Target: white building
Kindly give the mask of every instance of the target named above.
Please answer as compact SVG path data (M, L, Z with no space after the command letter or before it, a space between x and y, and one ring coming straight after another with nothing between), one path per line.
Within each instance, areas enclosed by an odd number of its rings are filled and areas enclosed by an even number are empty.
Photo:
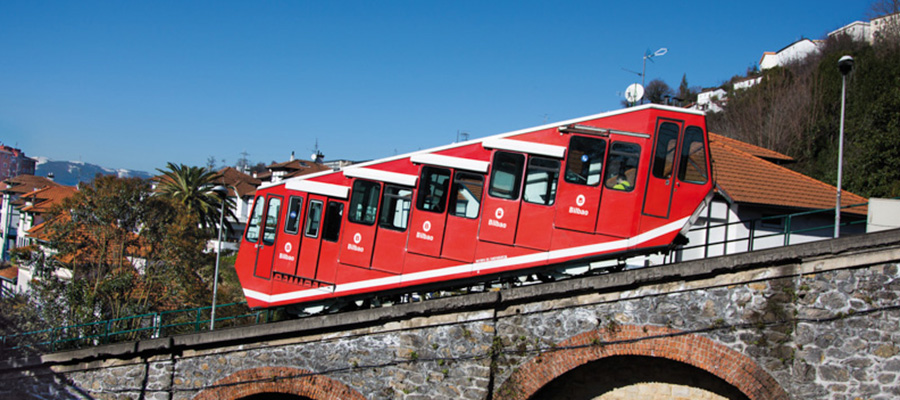
M819 53L820 49L821 41L815 41L808 39L801 39L775 52L768 52L764 53L760 60L759 64L760 70L764 70L779 66L784 66L801 60L811 55Z
M691 108L706 112L720 112L724 110L724 106L727 100L727 93L724 89L716 88L702 92L698 94L696 103Z

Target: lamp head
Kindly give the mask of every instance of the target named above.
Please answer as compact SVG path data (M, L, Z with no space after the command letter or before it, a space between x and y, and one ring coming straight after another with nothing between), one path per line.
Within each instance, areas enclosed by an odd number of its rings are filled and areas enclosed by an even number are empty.
M218 195L223 198L227 196L228 192L227 188L222 185L218 185L209 190L211 191L210 192L216 193Z
M854 61L852 57L847 54L839 59L839 69L842 75L846 76L850 73L853 67Z

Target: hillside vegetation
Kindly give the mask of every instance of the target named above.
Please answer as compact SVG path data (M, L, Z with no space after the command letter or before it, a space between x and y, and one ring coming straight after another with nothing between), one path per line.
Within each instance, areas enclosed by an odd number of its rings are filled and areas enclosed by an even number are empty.
M781 152L795 158L798 162L790 167L813 178L836 185L841 103L842 77L838 68L838 59L847 54L855 59L854 68L847 78L846 109L844 132L844 163L843 188L866 197L900 197L900 31L888 30L871 44L852 40L845 35L827 39L819 54L786 66L773 68L751 76L763 76L760 83L746 90L728 90L728 102L724 112L708 116L710 131Z

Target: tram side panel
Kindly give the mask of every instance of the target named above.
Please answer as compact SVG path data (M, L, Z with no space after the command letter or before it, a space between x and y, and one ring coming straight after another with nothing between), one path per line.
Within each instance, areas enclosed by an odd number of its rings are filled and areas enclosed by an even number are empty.
M305 299L322 299L525 268L626 249L627 238L639 235L637 247L671 243L683 218L691 214L711 187L706 137L702 116L689 116L681 120L652 109L585 122L599 127L632 131L639 135L589 135L563 134L552 128L536 131L487 144L482 142L441 150L441 155L490 163L488 168L476 172L416 164L407 157L367 168L419 178L415 188L378 180L351 178L338 173L313 178L319 181L350 188L348 198L338 200L306 194L307 202L298 208L293 196L303 197L274 187L260 192L239 252L239 274L246 290L281 296L269 304L304 301L279 294L303 289L270 283L273 266L274 272L312 278L315 284L330 283L334 293L316 295ZM319 218L318 231L306 231L311 222ZM298 231L297 218L307 221Z

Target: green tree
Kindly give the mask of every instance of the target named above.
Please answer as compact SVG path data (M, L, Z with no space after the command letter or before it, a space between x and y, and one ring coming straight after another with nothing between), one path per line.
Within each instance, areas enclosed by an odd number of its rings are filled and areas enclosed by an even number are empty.
M854 69L846 78L847 87L844 132L844 175L843 188L863 196L893 197L900 196L900 111L900 35L878 35L873 43L858 41L847 35L838 35L825 40L819 55L812 55L791 64L763 71L760 83L746 90L730 91L728 103L722 115L712 115L708 120L710 130L790 155L798 161L791 167L820 181L836 184L843 79L838 68L838 59L845 55L851 55L855 61Z
M697 92L689 86L686 78L686 74L683 74L683 77L679 86L676 96L680 100L682 104L689 104L695 102L697 97Z
M71 279L59 279L53 276L41 280L35 289L43 304L56 310L69 323L79 323L197 305L206 303L208 278L201 275L205 265L211 263L211 255L203 252L207 235L197 224L185 206L166 197L154 196L148 181L136 178L123 179L112 176L97 176L91 184L82 185L79 191L52 210L46 226L46 245L56 252L52 259L73 273ZM45 301L54 297L64 300L61 305Z
M212 191L218 174L203 167L187 166L183 164L178 165L168 162L166 170L156 169L163 175L157 178L159 193L175 200L187 208L188 212L195 217L198 224L212 231L218 225L222 201L225 201L225 211L230 219L236 219L233 214L234 203L233 199L228 197L224 198Z

